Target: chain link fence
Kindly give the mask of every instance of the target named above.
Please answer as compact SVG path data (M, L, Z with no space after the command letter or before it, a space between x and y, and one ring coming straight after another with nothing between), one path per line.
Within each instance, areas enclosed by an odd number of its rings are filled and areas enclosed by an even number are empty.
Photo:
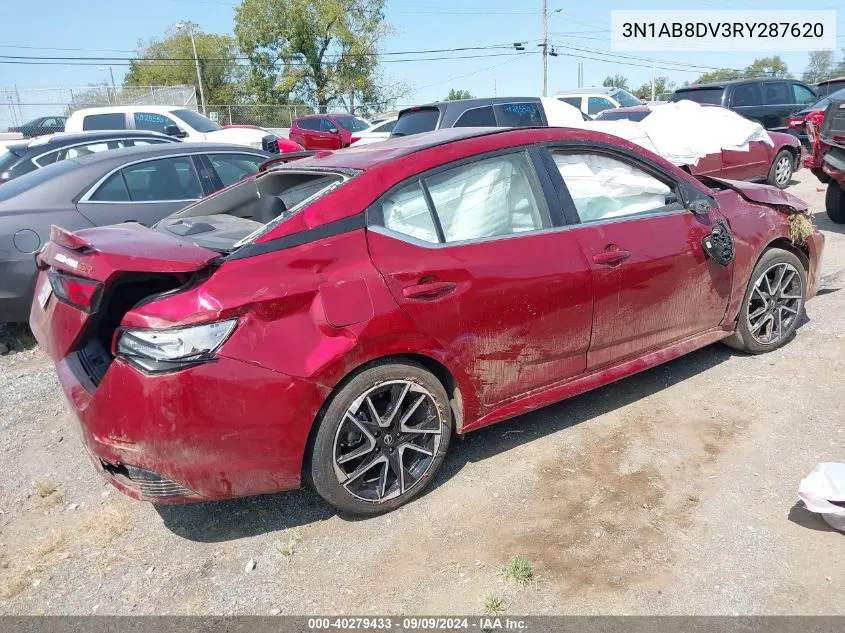
M184 107L197 110L198 106L195 86L136 87L131 85L118 87L104 84L100 85L77 87L29 88L0 88L0 130L19 125L40 117L68 116L75 111L83 108L116 105L156 105Z

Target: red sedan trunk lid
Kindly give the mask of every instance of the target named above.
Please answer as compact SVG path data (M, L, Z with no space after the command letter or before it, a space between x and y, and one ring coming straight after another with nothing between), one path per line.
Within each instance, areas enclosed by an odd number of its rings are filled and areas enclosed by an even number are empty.
M36 283L35 296L30 317L30 326L40 345L54 361L63 358L72 350L86 326L106 302L109 293L118 279L126 273L185 275L202 269L219 256L217 252L189 243L134 223L88 229L73 233L55 226L51 229L51 238L35 259L41 271ZM77 305L61 298L47 272L53 272L54 279L68 279L81 284L91 279L99 285L94 300L89 307Z

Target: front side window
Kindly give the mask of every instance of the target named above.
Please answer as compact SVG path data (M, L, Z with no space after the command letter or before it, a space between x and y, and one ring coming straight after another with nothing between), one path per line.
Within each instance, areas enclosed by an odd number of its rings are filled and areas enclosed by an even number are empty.
M138 112L134 114L135 129L164 133L166 127L177 125L174 120L164 115L153 113Z
M808 105L816 101L817 97L809 88L801 84L793 83L792 88L794 103L799 104Z
M351 132L360 132L370 127L367 122L357 117L351 116L333 116L334 120L336 124L345 130Z
M124 113L110 113L106 114L97 114L85 116L83 120L83 131L98 130L122 130L127 128L126 121L126 117Z
M258 172L259 167L266 159L262 157L243 154L213 154L208 157L223 185L228 186Z
M437 233L420 181L415 181L390 194L384 198L381 204L385 227L394 231L428 242L438 243Z
M543 122L538 103L532 102L521 102L496 105L495 110L497 120L499 126L508 127L533 127L542 126Z
M496 127L496 122L492 106L483 106L485 107L474 108L466 111L455 122L454 127Z
M149 161L129 166L121 170L130 201L176 201L198 199L203 196L202 188L191 157L176 157Z
M570 153L557 152L552 157L569 192L581 222L585 223L657 212L675 204L677 200L672 187L641 168L605 154L576 152Z
M792 98L787 82L764 82L763 87L764 103L768 105L779 105L792 103Z
M396 124L396 120L392 120L394 121L389 121L380 125L372 130L372 133L390 133L393 129Z
M520 153L486 159L440 172L424 178L447 243L506 235L550 227L550 220L531 163L525 154Z
M762 105L762 92L759 83L753 82L751 83L735 85L731 99L731 107L754 106Z
M614 103L603 97L591 97L588 98L588 114L593 115L597 114L605 110L611 109L615 107Z
M320 119L320 131L329 133L333 130L337 130L337 126L331 120L325 119Z
M219 125L206 117L192 110L182 109L171 111L172 115L183 121L189 126L199 133L208 133L217 131L222 129Z

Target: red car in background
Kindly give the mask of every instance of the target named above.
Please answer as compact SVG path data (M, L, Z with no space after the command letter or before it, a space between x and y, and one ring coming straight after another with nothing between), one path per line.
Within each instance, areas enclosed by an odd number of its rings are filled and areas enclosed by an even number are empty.
M711 154L701 158L697 164L685 167L693 175L711 176L739 180L762 181L782 189L788 186L795 170L799 169L802 152L799 140L791 134L768 131L774 145L770 146L762 142L754 141L749 144L749 151L732 151L724 150L719 154ZM643 121L652 111L650 107L644 105L611 109L603 112L595 119L601 121L625 119L635 121Z
M304 149L300 144L285 138L274 132L265 128L259 126L246 124L230 124L222 126L224 129L233 128L239 128L258 129L274 139L266 143L265 150L276 154L282 154L294 152L299 152Z
M307 481L332 505L344 512L371 515L395 509L420 493L438 471L453 437L584 392L719 341L753 354L775 350L788 341L798 326L805 300L817 294L823 236L814 230L801 245L791 241L789 213L806 213L806 204L790 194L765 185L707 179L710 186L641 147L607 134L571 128L449 128L269 166L265 171L185 208L151 228L132 223L70 233L57 228L36 258L39 274L29 323L43 350L52 358L94 464L107 480L129 496L155 502L201 501L290 490Z
M293 121L290 129L289 138L298 143L307 150L334 150L348 147L353 141L353 134L367 129L371 126L367 121L348 114L318 114L299 117Z

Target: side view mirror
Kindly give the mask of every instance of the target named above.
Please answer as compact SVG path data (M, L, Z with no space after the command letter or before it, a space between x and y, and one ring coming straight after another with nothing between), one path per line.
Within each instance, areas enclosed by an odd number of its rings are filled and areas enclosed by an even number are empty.
M694 200L690 203L689 208L692 212L698 215L706 215L713 209L713 205L711 201L705 198L699 198Z
M164 128L164 134L178 138L183 138L187 137L187 133L180 128L176 125L166 125Z
M329 128L328 132L331 134L338 134L339 132L339 130L337 128L333 127L331 128Z

